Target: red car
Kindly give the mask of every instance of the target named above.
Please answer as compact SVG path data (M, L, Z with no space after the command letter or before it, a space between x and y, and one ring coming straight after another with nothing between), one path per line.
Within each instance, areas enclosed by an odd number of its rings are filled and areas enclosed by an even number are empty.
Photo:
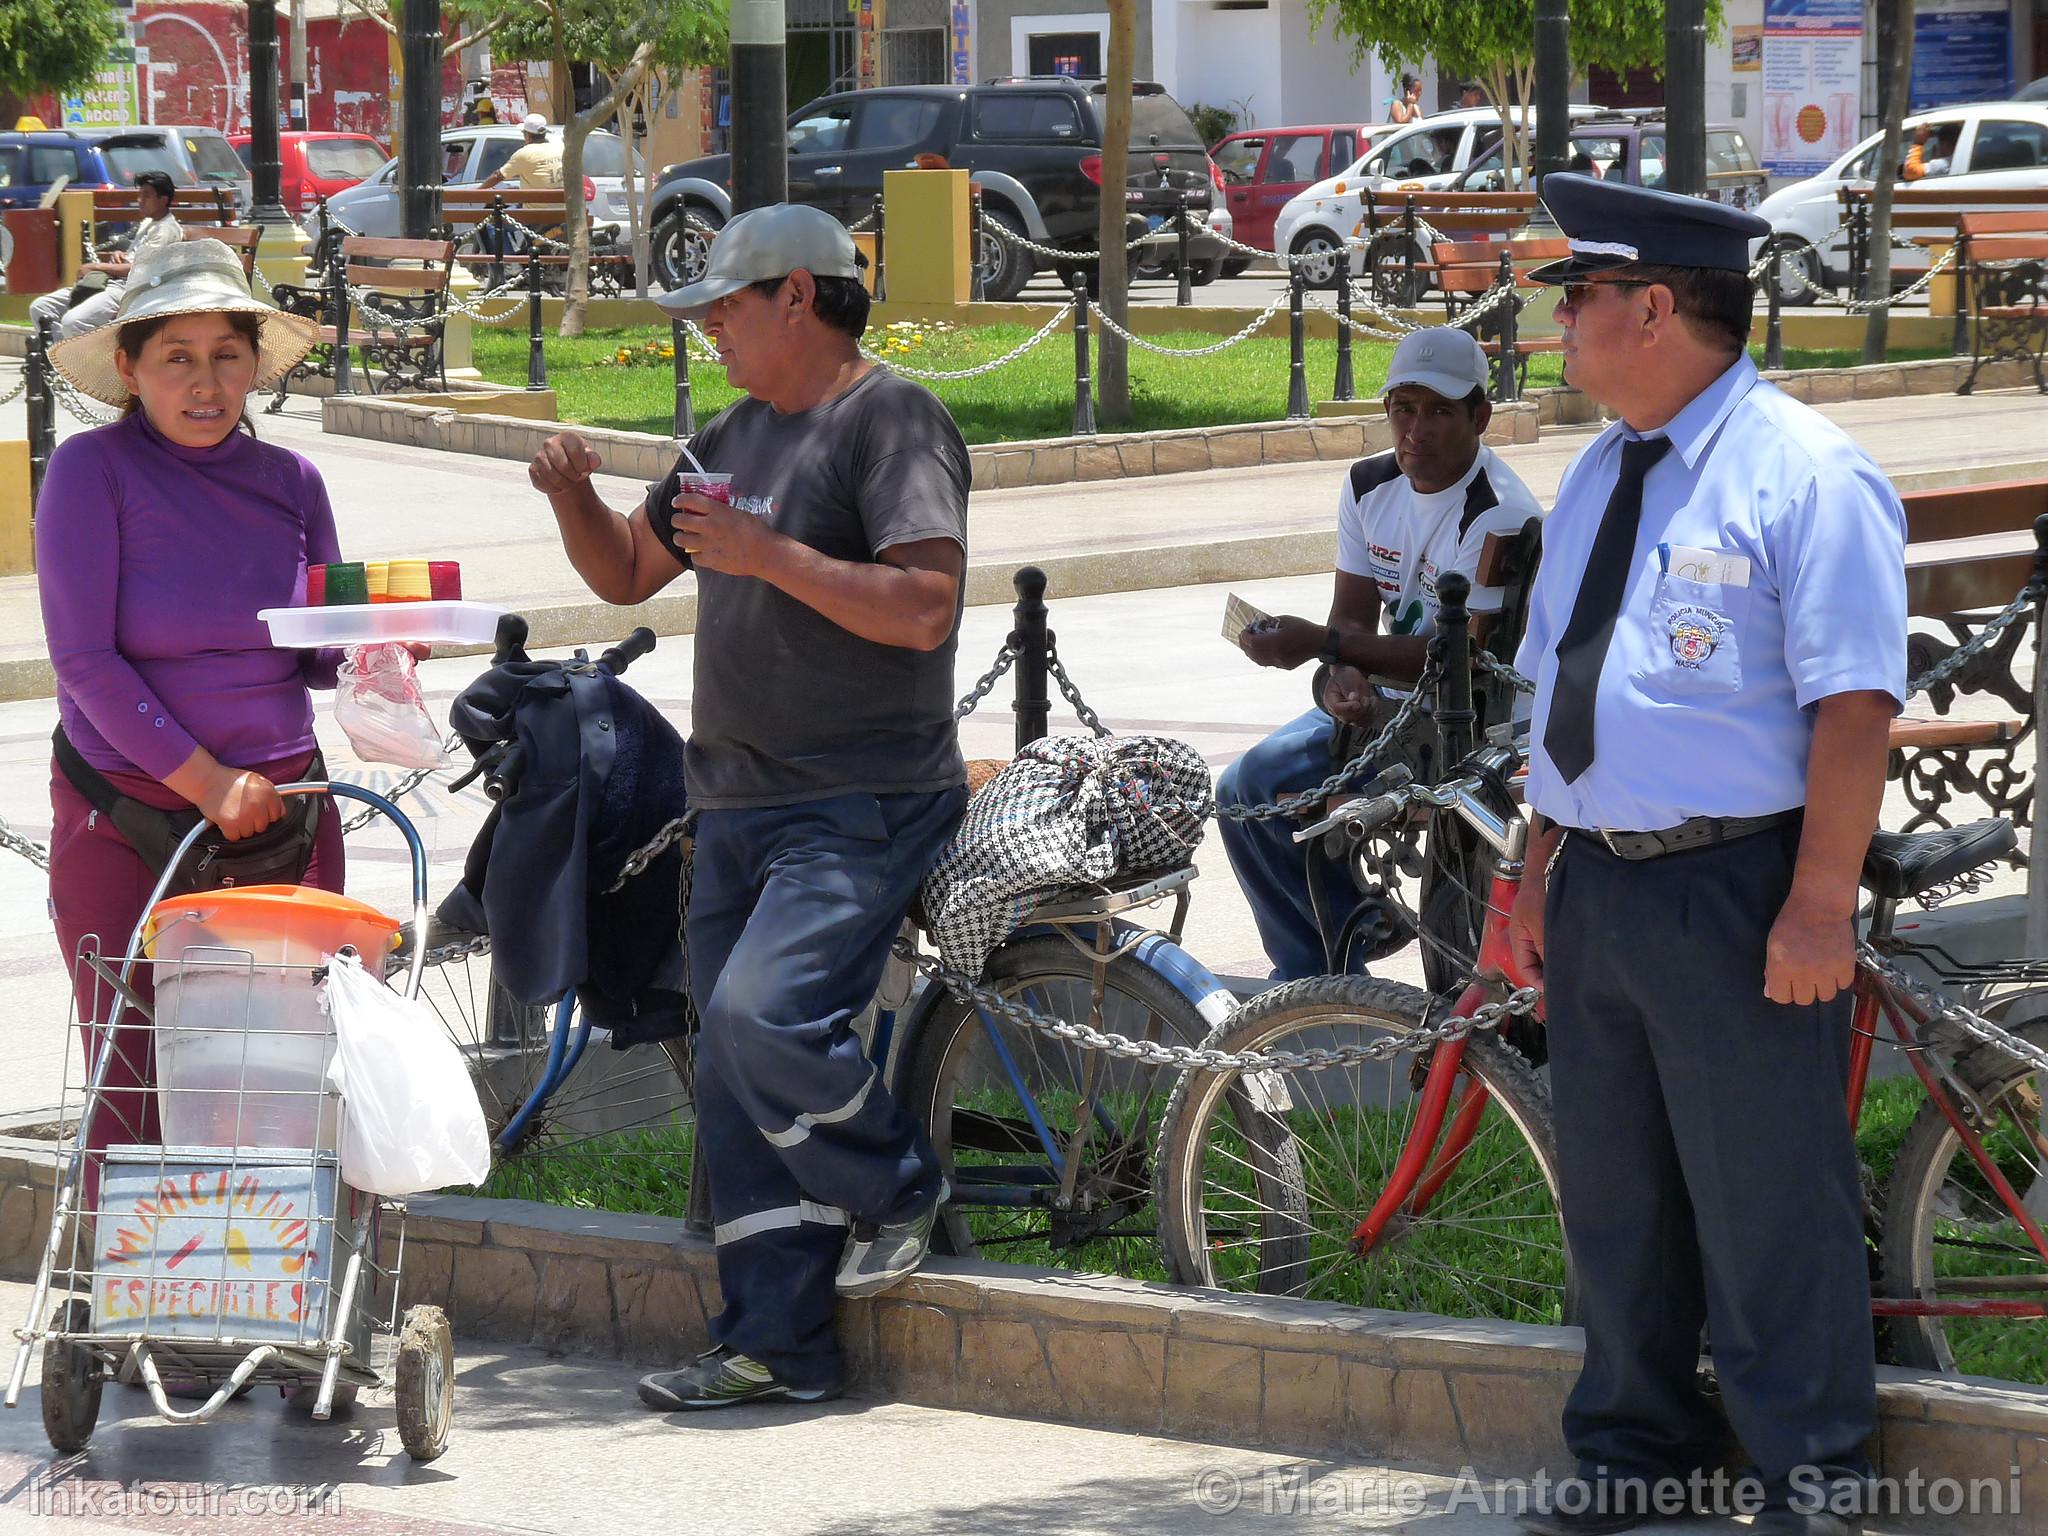
M281 199L285 209L296 217L310 209L316 200L357 184L373 174L390 158L384 146L372 137L358 133L323 131L287 131L280 133ZM253 167L252 139L247 135L234 135L229 139L245 166Z
M1227 206L1234 222L1237 240L1271 251L1275 218L1287 201L1317 182L1342 172L1363 154L1373 137L1386 131L1386 125L1345 124L1293 126L1244 130L1227 135L1211 148L1211 157L1224 176ZM1242 271L1243 263L1235 261L1230 266Z

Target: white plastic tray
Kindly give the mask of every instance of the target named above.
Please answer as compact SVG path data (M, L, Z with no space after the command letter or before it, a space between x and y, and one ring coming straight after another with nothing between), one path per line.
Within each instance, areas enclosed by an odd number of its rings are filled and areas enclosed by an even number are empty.
M463 600L441 600L375 604L272 608L259 611L258 617L268 625L274 646L312 648L380 641L403 641L457 643L489 643L503 611L489 604Z

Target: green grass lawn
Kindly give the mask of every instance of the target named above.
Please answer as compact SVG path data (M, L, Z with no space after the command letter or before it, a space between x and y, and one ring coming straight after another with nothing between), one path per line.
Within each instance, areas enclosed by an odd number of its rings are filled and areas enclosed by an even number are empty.
M1131 375L1136 430L1156 430L1284 419L1286 409L1290 350L1283 339L1253 339L1206 358L1171 359L1133 349ZM665 329L596 330L572 341L550 336L545 342L549 381L556 390L563 422L668 435L674 420L673 364L656 356L650 365L617 366L619 350L646 359L648 343L666 344ZM933 383L970 444L1065 436L1072 425L1074 355L1070 332L1057 332L1022 359L978 378ZM933 370L959 370L999 356L1034 334L1031 327L1005 324L969 330L922 325L871 332L866 341L894 364ZM528 343L522 328L476 328L475 364L487 379L517 387L526 381ZM720 367L693 353L690 372L693 398L700 423L735 398ZM1384 382L1392 345L1360 341L1354 348L1354 375L1358 397L1374 398ZM1308 342L1304 363L1312 401L1332 395L1337 348L1334 340ZM1841 366L1858 361L1853 352L1787 349L1789 368ZM1561 360L1553 355L1532 359L1527 376L1531 388L1561 383ZM1221 339L1205 333L1177 333L1148 339L1187 351ZM1900 361L1947 354L1899 349L1890 358Z

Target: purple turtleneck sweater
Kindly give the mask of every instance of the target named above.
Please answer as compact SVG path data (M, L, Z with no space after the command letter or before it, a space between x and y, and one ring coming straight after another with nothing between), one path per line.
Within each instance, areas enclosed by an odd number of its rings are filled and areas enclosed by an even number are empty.
M293 651L273 647L257 610L304 603L307 565L340 559L332 509L319 472L299 454L236 431L214 448L194 449L169 442L137 411L119 422L70 437L52 455L41 492L35 534L39 590L63 730L87 761L104 772L137 772L159 781L183 765L198 744L227 766L253 767L311 751L315 744L309 687L333 688L339 651Z

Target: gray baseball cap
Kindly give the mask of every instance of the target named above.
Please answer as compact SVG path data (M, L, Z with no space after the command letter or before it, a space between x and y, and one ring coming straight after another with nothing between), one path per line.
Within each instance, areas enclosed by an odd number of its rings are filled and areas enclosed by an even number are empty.
M1467 398L1475 388L1484 390L1489 381L1489 365L1480 344L1467 332L1450 326L1421 328L1406 335L1397 346L1390 363L1384 394L1408 383L1424 387L1449 400Z
M701 319L711 304L758 281L781 278L801 268L816 277L858 278L859 270L853 237L837 219L817 208L793 204L776 204L750 210L732 219L713 239L702 279L659 297L656 302L669 313L688 320Z

